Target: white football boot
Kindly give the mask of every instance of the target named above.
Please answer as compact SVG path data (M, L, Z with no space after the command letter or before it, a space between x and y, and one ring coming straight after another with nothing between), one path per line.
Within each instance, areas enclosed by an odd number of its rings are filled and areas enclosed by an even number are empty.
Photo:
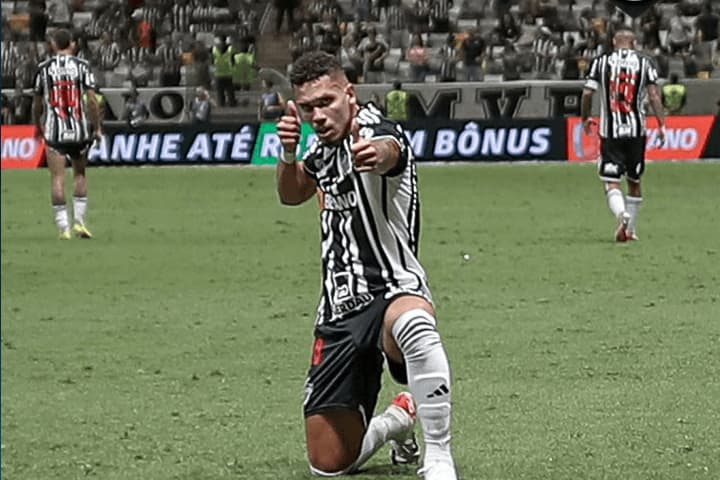
M442 462L434 462L422 467L417 473L425 480L457 480L457 474L454 466L452 463Z
M415 438L414 427L416 418L415 405L411 394L407 392L400 392L393 400L391 404L386 411L392 414L407 426L405 429L389 442L391 447L390 454L391 461L394 465L417 464L420 456L420 450Z

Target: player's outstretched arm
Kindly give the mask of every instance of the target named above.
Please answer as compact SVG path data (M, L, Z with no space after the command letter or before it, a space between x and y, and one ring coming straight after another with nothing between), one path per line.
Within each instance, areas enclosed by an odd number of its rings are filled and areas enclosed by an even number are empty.
M659 126L659 134L658 138L660 143L664 145L665 137L665 117L660 93L657 85L651 84L648 87L649 101L657 119Z
M102 137L102 122L103 120L98 100L94 89L89 89L87 92L87 98L88 110L91 124L94 126L94 136L96 140L100 140Z
M33 122L36 128L36 134L38 137L42 137L43 131L42 117L44 110L43 97L40 95L35 95L33 101Z
M352 128L351 130L353 141L351 148L353 155L356 170L360 172L371 172L383 175L391 170L398 164L400 157L400 147L395 140L386 138L377 140L369 140L363 139L359 133L360 128L356 120L353 120Z
M283 151L277 164L276 175L278 192L281 202L286 205L297 205L303 203L314 195L317 187L316 183L304 170L303 164L296 160L295 153L301 134L301 119L294 102L288 100L287 114L280 118L277 125L278 134L283 147Z
M590 88L585 87L583 91L581 99L581 116L583 124L586 134L590 134L592 130L591 127L592 120L590 118L592 107L592 100L594 92L595 91Z

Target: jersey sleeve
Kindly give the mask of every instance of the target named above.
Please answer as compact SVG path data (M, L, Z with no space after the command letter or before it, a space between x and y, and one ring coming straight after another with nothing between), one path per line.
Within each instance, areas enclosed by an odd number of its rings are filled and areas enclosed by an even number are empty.
M304 170L308 175L317 180L317 174L319 170L319 166L320 164L318 160L322 157L322 146L319 140L316 140L304 154L301 159L303 163Z
M82 80L84 89L88 89L96 90L97 87L95 77L89 65L88 64L84 64L83 72L83 76Z
M647 84L652 85L657 85L659 77L658 71L655 63L653 59L647 58L645 63L646 65L646 72Z
M586 75L586 82L584 88L592 90L596 90L599 88L601 79L600 78L600 57L598 56L593 59Z
M412 158L412 149L410 144L401 125L382 116L381 112L374 104L370 103L362 108L357 115L357 122L360 128L359 133L362 138L368 140L377 140L390 139L397 143L399 150L399 157L397 165L389 171L385 173L385 176L395 176L400 174L406 167Z
M39 68L34 77L33 84L33 93L36 95L43 95L44 89L42 78L43 69Z

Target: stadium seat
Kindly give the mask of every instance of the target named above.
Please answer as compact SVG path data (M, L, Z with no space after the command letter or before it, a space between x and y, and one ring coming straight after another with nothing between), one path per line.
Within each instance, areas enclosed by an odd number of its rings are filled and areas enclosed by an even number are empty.
M385 59L384 64L384 68L387 73L398 73L399 63L402 58L402 50L399 48L391 48L388 53L387 57Z
M13 8L13 3L11 2L2 1L1 5L2 13L2 17L4 18L8 18L12 15L14 7Z
M397 73L400 78L404 80L406 80L410 78L410 63L406 61L400 61L398 64Z
M457 23L457 27L458 31L467 31L476 27L477 27L478 23L476 19L459 19Z
M17 13L29 13L29 2L27 1L15 1L13 2L7 2L13 4L14 4L14 12Z
M447 33L430 33L428 36L428 42L426 46L434 48L440 47L444 45L447 39L448 35Z
M208 49L212 48L214 39L214 32L197 32L195 35L195 39L203 43Z
M81 29L91 21L92 17L92 12L80 11L75 11L72 16L72 21L73 27L77 29Z

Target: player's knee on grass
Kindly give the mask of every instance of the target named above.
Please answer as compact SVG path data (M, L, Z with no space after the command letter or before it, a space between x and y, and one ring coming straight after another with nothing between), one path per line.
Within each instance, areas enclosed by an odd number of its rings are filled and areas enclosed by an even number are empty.
M347 410L338 410L310 416L306 418L307 449L311 472L318 476L335 476L350 473L356 460L359 456L365 431L365 426L359 412Z
M332 477L350 473L359 454L359 451L351 455L346 452L330 451L319 451L309 448L308 456L311 473L316 476L328 477Z

